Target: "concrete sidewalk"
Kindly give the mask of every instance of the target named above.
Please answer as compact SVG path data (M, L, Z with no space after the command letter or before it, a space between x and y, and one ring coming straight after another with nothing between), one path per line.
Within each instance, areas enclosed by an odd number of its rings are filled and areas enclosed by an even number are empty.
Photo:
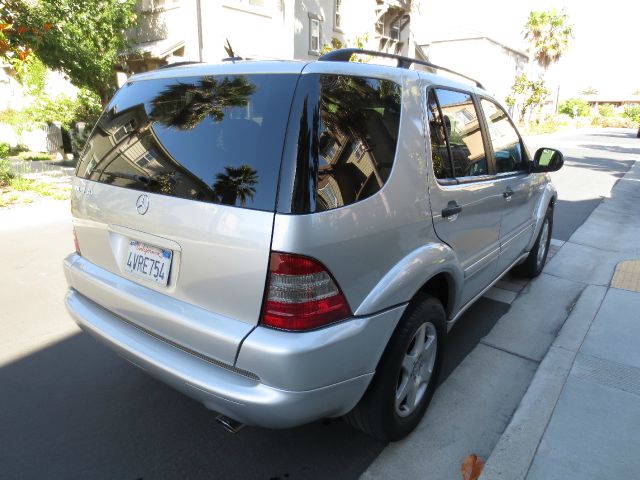
M610 197L603 202L561 248L545 268L545 274L552 278L582 282L586 286L559 333L546 353L524 397L488 460L481 478L518 480L637 478L640 471L640 172L640 162L636 162L614 188Z

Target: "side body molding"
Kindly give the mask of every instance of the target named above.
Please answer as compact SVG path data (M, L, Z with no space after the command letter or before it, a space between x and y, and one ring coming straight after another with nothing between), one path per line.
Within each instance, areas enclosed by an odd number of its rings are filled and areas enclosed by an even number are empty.
M424 245L408 254L391 269L384 276L371 291L356 310L354 315L367 315L409 301L423 285L437 274L445 273L448 278L450 291L448 317L451 318L460 307L461 295L464 282L464 275L456 255L450 247L445 244L435 242Z
M537 238L549 204L555 202L557 198L557 193L556 189L551 182L549 177L544 185L544 189L539 199L539 202L535 210L535 224L534 233L526 250L527 251L531 250ZM548 174L546 174L548 178Z

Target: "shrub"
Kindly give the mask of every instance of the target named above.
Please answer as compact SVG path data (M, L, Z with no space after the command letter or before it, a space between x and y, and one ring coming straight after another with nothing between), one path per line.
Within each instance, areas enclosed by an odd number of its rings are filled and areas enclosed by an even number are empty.
M14 112L4 120L9 123L23 129L27 128L34 124L42 125L60 122L62 128L66 130L70 129L73 123L84 122L91 126L96 122L102 110L101 104L98 97L87 90L81 89L75 100L65 95L60 95L52 99L44 95L39 96L35 101L21 112Z
M600 116L606 117L610 117L615 116L615 109L613 105L611 104L600 104L598 107L598 112Z
M627 105L624 109L623 116L628 118L632 120L635 124L640 124L640 105Z
M591 125L596 127L611 128L635 128L637 124L632 120L628 118L622 117L617 117L594 117L592 121Z
M573 117L573 107L576 106L577 108L577 116L582 116L587 117L591 115L591 107L587 101L579 98L572 98L560 103L557 110L561 113L567 114Z
M3 187L9 184L10 181L13 176L11 167L11 163L8 158L9 150L9 145L6 143L0 143L0 187Z

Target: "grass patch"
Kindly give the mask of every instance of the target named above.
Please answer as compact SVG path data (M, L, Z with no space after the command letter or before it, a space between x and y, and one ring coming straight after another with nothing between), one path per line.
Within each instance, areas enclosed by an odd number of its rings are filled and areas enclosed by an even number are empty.
M70 189L69 185L65 185L30 179L18 175L9 179L8 183L4 187L0 186L0 207L5 207L11 205L28 204L44 197L59 200L68 200L70 195Z
M524 135L534 135L547 134L555 132L561 129L562 125L558 123L551 121L536 123L532 123L529 125L521 128L521 133Z
M30 151L24 152L25 151L18 153L17 158L24 161L45 161L52 160L52 156L49 153L33 152Z

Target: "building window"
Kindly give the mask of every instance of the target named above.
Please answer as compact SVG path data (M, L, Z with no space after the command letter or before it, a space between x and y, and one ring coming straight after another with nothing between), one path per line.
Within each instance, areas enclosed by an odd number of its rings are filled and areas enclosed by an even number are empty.
M390 35L391 39L398 41L400 40L400 19L394 21L391 25L390 31Z
M319 19L315 18L310 18L310 51L315 52L319 52L320 48L320 23Z
M335 28L341 28L341 14L340 10L341 6L341 0L335 0L335 18L334 22Z

